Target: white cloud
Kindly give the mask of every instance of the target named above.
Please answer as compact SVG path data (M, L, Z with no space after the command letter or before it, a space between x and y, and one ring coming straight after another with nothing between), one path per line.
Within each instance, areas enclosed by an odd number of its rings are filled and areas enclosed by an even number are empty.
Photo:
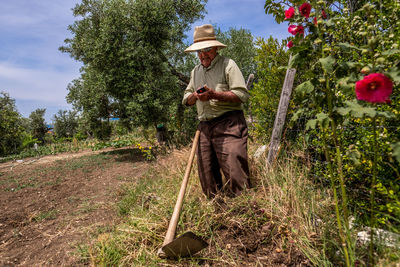
M65 105L65 98L67 94L67 85L74 79L79 77L79 72L72 69L66 72L62 72L52 69L33 69L9 65L8 63L0 62L0 90L9 93L11 97L23 100L33 100L50 102L56 104Z

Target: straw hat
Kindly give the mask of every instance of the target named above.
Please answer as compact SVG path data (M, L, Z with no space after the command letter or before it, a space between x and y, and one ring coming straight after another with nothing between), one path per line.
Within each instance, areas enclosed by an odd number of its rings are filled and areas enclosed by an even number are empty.
M194 52L205 48L212 47L216 47L219 49L225 48L227 46L216 40L216 37L214 29L212 25L210 24L206 24L204 25L195 27L194 36L194 43L185 50L185 52Z

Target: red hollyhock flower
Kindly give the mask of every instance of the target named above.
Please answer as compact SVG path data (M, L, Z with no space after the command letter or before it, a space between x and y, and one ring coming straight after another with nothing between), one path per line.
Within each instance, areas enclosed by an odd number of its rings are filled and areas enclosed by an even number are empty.
M325 11L323 9L321 13L323 15L321 15L323 19L326 19L327 17L327 15Z
M392 92L393 86L393 82L387 77L383 74L379 73L372 73L372 74L365 76L364 79L356 82L355 90L357 99L360 100L367 101L373 103L390 103L390 96Z
M291 7L287 10L285 10L285 19L291 19L294 15L295 11L294 7Z
M311 9L311 5L308 3L306 2L302 4L299 8L300 14L305 17L308 18L309 18L310 13Z
M302 25L298 25L297 28L297 33L301 35L304 35L304 27Z
M314 16L313 21L314 25L318 26L317 25L317 18L315 17Z
M292 46L293 48L293 43L294 42L290 41L287 43L287 47L290 49Z
M288 32L292 34L292 35L296 35L297 31L297 26L295 25L290 25L288 29Z
M288 32L292 34L293 35L299 34L303 35L304 33L304 27L301 25L295 26L297 25L290 25L288 29Z

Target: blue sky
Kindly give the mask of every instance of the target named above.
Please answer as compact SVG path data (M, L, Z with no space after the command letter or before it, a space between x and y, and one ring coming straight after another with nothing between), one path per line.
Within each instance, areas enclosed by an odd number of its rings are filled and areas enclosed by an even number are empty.
M16 100L17 109L24 117L28 117L31 112L38 108L46 108L45 120L50 123L51 119L58 110L73 108L65 100L68 83L79 77L80 63L75 61L66 54L59 52L58 47L62 46L65 38L72 37L66 27L75 21L71 10L80 0L8 0L1 3L0 16L0 90L9 93L10 97ZM249 29L255 37L262 37L267 38L271 35L279 40L288 36L286 24L277 25L272 16L266 15L264 11L264 0L209 0L206 8L208 12L203 20L196 22L193 26L209 23L215 24L225 31L232 27ZM189 40L192 40L193 30L188 33Z

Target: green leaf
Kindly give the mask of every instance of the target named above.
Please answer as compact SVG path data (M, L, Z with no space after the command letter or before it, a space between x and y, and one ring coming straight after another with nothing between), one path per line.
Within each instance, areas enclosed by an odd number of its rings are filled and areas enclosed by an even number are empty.
M349 158L355 165L359 165L360 163L361 154L354 145L350 145L346 153Z
M329 114L323 113L321 112L316 115L317 119L317 121L321 127L327 129L329 125L330 119L328 115Z
M309 120L306 125L306 130L313 129L317 128L316 127L317 121L316 119L311 119L313 120Z
M400 54L400 50L398 49L392 49L390 50L389 50L382 52L382 55L390 55L388 56L396 54Z
M398 143L391 144L391 147L393 151L393 157L394 155L396 159L399 163L400 161L400 142L396 142Z
M290 121L294 121L293 122L297 121L300 116L301 116L304 111L304 109L300 108L302 109L297 110L293 115Z
M346 78L342 78L337 81L336 86L336 87L341 89L346 92L350 92L354 87L354 83L349 83L349 79L351 79L348 77L344 77Z
M336 61L334 57L330 56L323 58L319 59L319 60L321 64L323 69L328 73L334 72L333 71L333 67Z
M306 130L313 129L315 129L318 124L321 128L327 128L329 125L330 120L329 116L325 113L319 113L316 115L316 119L312 119L307 122L306 126Z
M351 45L348 43L339 43L338 46L344 50L346 51L350 51L350 49L352 49L361 50L361 49L355 46Z
M296 93L304 95L307 94L312 93L310 92L314 91L314 85L309 81L307 81L297 86L295 90Z
M330 20L325 21L326 26L330 27L336 24L335 23L332 19L328 19Z
M400 81L400 69L396 68L397 67L393 67L389 69L388 72L384 73L391 77L393 81L399 83Z
M289 63L289 68L292 68L300 63L301 63L301 57L299 53L298 53L294 55L291 59Z
M361 118L365 116L371 117L371 118L376 116L377 114L375 108L369 107L364 107L362 106L358 103L354 101L345 101L345 103L346 107L342 107L337 109L337 112L343 116L350 115L357 118Z

